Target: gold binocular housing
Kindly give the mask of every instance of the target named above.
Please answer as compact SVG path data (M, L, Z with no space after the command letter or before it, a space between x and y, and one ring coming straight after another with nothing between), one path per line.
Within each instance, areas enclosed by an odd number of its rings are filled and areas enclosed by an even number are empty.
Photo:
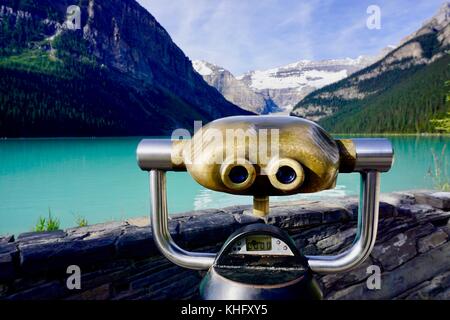
M186 171L200 184L206 188L217 191L240 195L251 195L254 199L253 213L259 216L266 216L269 212L269 196L317 192L335 187L338 173L360 172L361 178L361 190L357 239L349 251L338 256L317 256L307 257L312 271L325 272L333 272L349 270L368 257L375 241L378 218L379 173L389 171L393 162L393 151L391 143L386 139L345 139L335 140L323 129L315 123L302 118L287 116L237 116L215 120L195 132L191 139L178 139L176 132L171 139L143 139L137 147L137 160L141 169L150 172L150 179L152 210L152 229L158 247L165 256L178 265L194 269L207 269L213 262L216 254L188 252L180 248L171 240L166 221L168 217L165 178L165 171Z
M264 215L268 214L268 196L318 192L335 187L338 172L352 172L370 169L382 172L389 170L392 162L392 147L387 139L353 140L335 140L325 131L315 123L301 118L285 116L239 116L220 119L210 123L195 133L192 139L186 140L165 139L161 140L144 140L139 144L137 152L139 166L144 170L188 171L197 182L206 188L217 191L240 195L251 195L255 197L255 214Z

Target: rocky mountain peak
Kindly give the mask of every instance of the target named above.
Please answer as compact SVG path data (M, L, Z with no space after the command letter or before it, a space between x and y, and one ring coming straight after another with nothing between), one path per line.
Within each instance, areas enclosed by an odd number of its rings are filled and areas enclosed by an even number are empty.
M5 89L17 100L22 97L48 91L62 92L62 87L75 87L84 92L70 99L62 96L33 99L37 105L30 107L28 98L6 107L17 109L16 114L21 114L20 118L6 118L9 125L0 131L3 136L16 135L118 135L122 134L131 135L166 134L177 128L192 128L195 120L209 121L226 116L250 113L229 102L216 90L210 87L193 68L190 60L172 40L169 34L147 10L134 0L79 1L80 28L65 28L67 8L75 3L69 0L30 0L24 1L0 0L0 22L2 29L0 48L2 55L3 76L12 79L23 77L21 68L27 68L37 56L45 62L36 65L33 75L27 76L41 82L31 89L26 87L27 81L16 81L22 86ZM31 129L24 127L22 119L36 116L40 119L32 119L37 125ZM96 79L81 87L73 81L87 78ZM16 55L20 55L24 66L13 63ZM57 115L50 119L45 116L49 114ZM47 88L49 82L57 88ZM14 86L14 81L8 81L7 85ZM53 124L57 118L60 127ZM82 132L76 129L85 126ZM51 70L46 69L51 64Z
M438 11L429 21L425 22L425 25L432 25L436 27L443 27L450 22L450 2L444 2Z
M199 60L194 60L192 64L194 68L204 79L209 85L215 88L229 101L241 107L246 110L260 114L272 112L274 110L274 106L270 100L266 100L262 95L255 92L244 83L238 79L229 71L221 67L205 61Z
M194 68L199 74L203 76L208 76L217 73L229 72L229 71L225 69L211 63L201 60L195 60L191 62Z
M225 69L208 62L198 60L193 62L193 67L210 85L215 87L227 99L245 109L260 113L273 113L277 112L288 113L296 103L309 93L328 84L338 81L374 62L379 56L361 56L354 58L350 58L319 60L310 60L304 59L282 66L261 70L253 70L236 77L232 73Z
M407 36L400 41L399 47L412 39L431 32L438 32L448 27L450 20L450 2L443 3L434 16L424 22L418 30Z
M357 132L425 132L439 129L433 127L433 119L442 116L448 108L445 103L447 90L444 84L449 78L448 66L450 43L450 3L445 2L434 16L423 24L420 28L403 39L397 47L392 48L388 47L382 58L358 72L334 84L311 92L298 103L291 114L317 121L326 128L340 133L360 131Z

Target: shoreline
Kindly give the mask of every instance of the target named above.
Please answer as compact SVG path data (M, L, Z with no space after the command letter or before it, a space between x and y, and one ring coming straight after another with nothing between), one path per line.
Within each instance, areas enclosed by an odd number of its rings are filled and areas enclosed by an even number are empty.
M152 139L161 138L170 138L170 136L158 136L153 136L83 136L75 137L77 136L59 137L0 137L0 141L15 140L98 140L121 139L143 139L148 138ZM446 137L450 138L450 133L328 133L332 136L369 136L375 137L375 136L410 137Z
M409 136L426 137L430 136L443 137L450 137L450 133L331 133L331 135L340 136Z

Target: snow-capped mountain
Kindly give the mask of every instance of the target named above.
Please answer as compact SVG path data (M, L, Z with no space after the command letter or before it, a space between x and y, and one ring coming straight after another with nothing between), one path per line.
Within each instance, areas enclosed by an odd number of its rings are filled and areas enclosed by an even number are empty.
M285 112L290 112L294 106L304 97L309 93L319 88L338 81L363 68L373 63L376 59L375 57L361 56L355 59L348 58L342 59L321 60L319 61L303 60L280 67L264 70L250 71L236 78L242 81L246 84L253 90L263 95L266 99L270 99L281 109Z
M317 89L342 79L371 64L393 48L386 48L379 56L361 56L355 59L347 58L315 61L303 60L280 67L261 70L250 71L242 75L235 77L226 69L204 61L193 61L193 68L202 75L206 82L217 89L229 101L245 109L259 113L274 113L278 112L289 113L296 104L308 94Z
M192 63L194 68L204 79L209 85L214 87L229 101L237 105L246 110L261 114L269 113L277 110L276 108L270 100L271 99L265 99L263 95L258 93L253 90L245 83L235 78L232 73L225 69L205 61L196 60Z

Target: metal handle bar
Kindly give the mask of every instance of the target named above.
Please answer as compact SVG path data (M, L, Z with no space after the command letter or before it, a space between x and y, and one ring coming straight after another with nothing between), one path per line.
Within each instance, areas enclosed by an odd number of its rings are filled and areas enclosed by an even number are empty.
M170 234L168 226L168 216L166 186L166 178L165 171L159 170L152 170L150 173L151 210L151 223L154 241L162 254L173 263L186 268L198 270L203 270L207 269L213 264L216 254L214 253L206 253L190 252L181 248L175 243Z

